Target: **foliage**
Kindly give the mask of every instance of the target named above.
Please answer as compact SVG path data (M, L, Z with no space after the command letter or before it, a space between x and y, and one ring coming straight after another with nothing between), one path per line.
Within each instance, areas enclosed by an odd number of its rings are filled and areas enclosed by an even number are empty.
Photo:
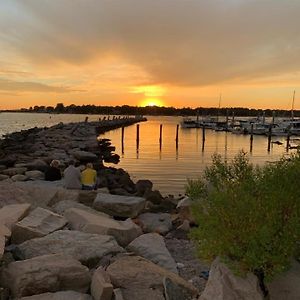
M220 156L215 155L211 166L207 168L203 178L188 182L187 193L193 201L192 211L199 226L192 231L191 236L196 241L199 256L205 259L211 260L220 255L224 260L233 262L239 272L243 273L247 271L263 271L268 280L276 274L282 272L289 266L290 258L294 254L297 244L300 239L300 155L296 154L277 162L268 164L262 167L255 167L250 163L246 154L241 152L229 163L223 162Z

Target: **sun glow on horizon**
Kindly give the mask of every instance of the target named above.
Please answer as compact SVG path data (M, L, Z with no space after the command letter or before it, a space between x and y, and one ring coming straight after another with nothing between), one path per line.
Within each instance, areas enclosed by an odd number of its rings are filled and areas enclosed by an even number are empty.
M143 100L140 104L140 106L144 107L149 106L157 106L161 107L165 105L163 104L162 100L155 98L147 98Z

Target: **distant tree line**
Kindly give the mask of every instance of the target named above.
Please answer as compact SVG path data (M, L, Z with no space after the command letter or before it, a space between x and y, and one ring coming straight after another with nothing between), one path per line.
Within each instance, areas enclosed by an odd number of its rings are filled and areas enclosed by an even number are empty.
M62 103L57 103L56 107L48 106L36 106L28 108L24 108L16 111L43 113L56 113L79 114L93 114L116 115L143 115L166 116L196 116L197 114L200 116L204 115L237 116L262 116L264 112L266 117L271 117L273 113L277 116L284 117L290 116L291 112L286 110L258 109L254 109L239 107L218 108L212 107L208 108L204 107L193 108L187 107L182 108L168 107L148 106L144 107L124 105L122 106L107 106L85 105L78 106L73 104L66 106ZM300 117L300 110L295 110L293 116Z

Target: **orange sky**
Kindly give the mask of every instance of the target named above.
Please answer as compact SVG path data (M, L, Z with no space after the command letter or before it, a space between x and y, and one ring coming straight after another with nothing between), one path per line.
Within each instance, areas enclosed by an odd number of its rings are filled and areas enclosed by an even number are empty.
M242 0L163 0L159 1L139 0L25 0L5 0L0 2L0 109L9 109L39 105L54 105L60 101L66 104L124 105L158 105L182 107L218 106L220 92L223 107L241 106L246 107L291 109L293 90L296 90L295 108L300 109L300 61L300 1Z

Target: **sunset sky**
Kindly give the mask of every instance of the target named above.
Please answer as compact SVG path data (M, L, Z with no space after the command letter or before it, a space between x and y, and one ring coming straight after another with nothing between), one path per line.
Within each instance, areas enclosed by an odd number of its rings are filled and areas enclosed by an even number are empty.
M41 105L54 105L60 101L66 104L124 105L158 105L182 107L218 106L219 96L222 92L222 107L242 106L246 107L291 109L293 90L296 90L295 108L300 110L300 0L295 0L25 0L0 0L0 110Z

